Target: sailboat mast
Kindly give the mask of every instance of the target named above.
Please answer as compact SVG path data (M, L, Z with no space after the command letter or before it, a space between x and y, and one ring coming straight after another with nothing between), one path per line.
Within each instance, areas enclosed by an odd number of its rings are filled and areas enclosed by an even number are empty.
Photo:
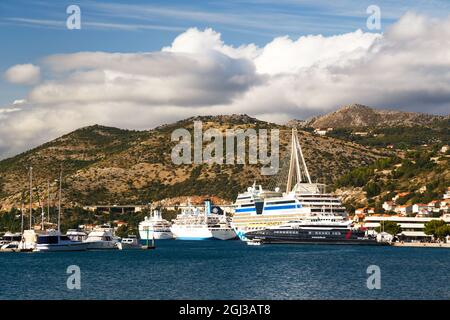
M60 232L61 212L61 202L62 184L62 165L61 168L60 172L59 187L59 191L58 208L58 232Z
M30 196L30 205L29 209L30 215L29 228L31 231L32 227L32 198L33 194L32 187L32 171L33 169L31 165L29 168L29 184L30 188L29 192Z
M50 222L50 180L48 180L47 183L47 222Z
M22 191L22 193L21 214L21 233L23 236L24 230L24 215L25 205L23 197L24 195Z

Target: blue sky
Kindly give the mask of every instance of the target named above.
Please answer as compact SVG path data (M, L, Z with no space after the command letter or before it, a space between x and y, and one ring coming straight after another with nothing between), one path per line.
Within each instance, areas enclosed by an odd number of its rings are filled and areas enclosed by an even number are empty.
M70 0L0 0L0 159L26 150L84 126L95 124L142 130L197 115L245 113L262 120L281 123L294 119L303 119L335 110L341 106L357 103L379 108L448 115L450 105L450 0L412 0L406 1L382 0L260 0L194 1L178 0L154 1L132 0ZM77 4L81 10L81 30L68 30L66 8ZM367 29L368 6L377 5L381 12L381 30Z
M12 65L22 63L36 63L49 54L86 51L127 52L154 51L170 44L175 37L189 27L205 28L210 27L222 34L222 39L227 43L235 46L246 43L254 43L261 46L277 36L288 35L293 38L308 34L333 35L361 29L366 31L367 7L372 4L380 6L382 13L382 29L391 24L407 11L411 10L433 16L440 17L450 13L450 1L440 0L383 1L363 0L356 1L292 0L280 0L172 1L115 0L111 1L71 1L57 0L49 1L1 0L0 5L0 37L1 41L0 68L2 72ZM6 104L27 93L27 87L8 84L2 79L0 83L0 105ZM80 6L82 15L82 30L70 30L65 29L66 9L69 4L76 4Z

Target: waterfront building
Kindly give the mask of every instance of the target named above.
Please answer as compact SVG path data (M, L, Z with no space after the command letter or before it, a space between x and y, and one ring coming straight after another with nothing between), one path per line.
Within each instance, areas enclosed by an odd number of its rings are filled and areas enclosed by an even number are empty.
M374 215L370 216L365 216L364 227L368 229L368 234L376 234L375 228L382 226L383 222L388 221L397 222L402 229L402 232L397 236L401 236L406 241L427 241L431 239L431 236L425 234L424 232L425 224L430 221L435 220L444 220L448 224L450 224L450 215L445 215L441 217L437 218L433 217L407 217L401 216L379 215Z

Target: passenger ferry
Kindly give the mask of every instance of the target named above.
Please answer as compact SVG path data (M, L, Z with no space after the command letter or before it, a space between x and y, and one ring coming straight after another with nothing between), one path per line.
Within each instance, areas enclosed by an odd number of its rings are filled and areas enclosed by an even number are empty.
M378 243L375 237L367 236L365 230L353 228L352 222L334 214L324 214L322 215L314 215L299 221L294 221L274 227L270 227L262 230L247 232L246 237L251 241L256 241L256 243L267 243L308 244L341 244L364 245L383 245L384 243Z
M154 210L152 217L145 217L144 220L139 223L139 234L142 241L150 240L155 239L173 239L174 237L171 231L170 226L171 228L171 223L163 218L159 210Z
M229 219L224 215L215 213L211 213L211 205L208 199L205 203L205 208L202 213L199 208L193 208L189 207L181 212L173 222L171 230L176 240L211 240L215 239L222 240L230 240L236 238L235 231L231 228Z
M247 240L246 233L253 231L261 230L293 221L301 220L313 215L326 214L330 214L345 217L347 216L346 211L340 200L331 194L326 192L326 187L324 184L312 183L295 130L292 130L291 152L288 177L286 187L286 192L281 192L278 187L274 191L269 190L265 190L260 186L254 185L248 188L246 192L239 194L235 202L235 213L232 220L232 226L239 238L245 241Z

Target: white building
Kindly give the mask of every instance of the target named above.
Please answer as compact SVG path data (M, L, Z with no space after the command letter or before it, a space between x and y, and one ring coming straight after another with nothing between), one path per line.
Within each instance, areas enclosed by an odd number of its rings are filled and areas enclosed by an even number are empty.
M394 201L385 201L382 206L382 208L386 211L394 211L394 210L396 206Z
M415 213L420 213L424 211L430 212L430 208L428 204L422 204L418 203L420 204L414 204L412 207L412 212Z
M450 215L445 215L439 218L423 217L411 217L389 216L366 216L363 226L368 229L369 234L376 234L375 229L381 226L384 221L390 221L398 223L402 230L400 234L410 240L418 240L429 239L431 236L426 235L424 232L425 224L432 220L444 220L448 224L450 224Z

